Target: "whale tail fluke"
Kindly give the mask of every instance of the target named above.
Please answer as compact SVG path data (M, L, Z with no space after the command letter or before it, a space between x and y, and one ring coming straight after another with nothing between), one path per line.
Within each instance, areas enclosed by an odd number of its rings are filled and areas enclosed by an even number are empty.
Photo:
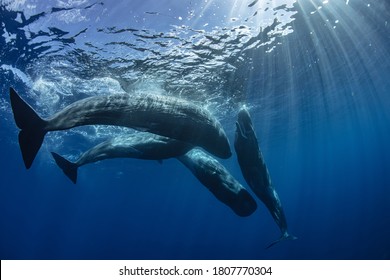
M76 184L77 180L77 175L78 165L75 163L69 161L63 157L56 153L52 152L51 153L54 159L57 164L63 171L66 176L75 184Z
M19 133L19 143L23 158L25 166L28 170L30 168L35 158L35 157L41 146L46 132L44 128L47 122L41 118L17 93L13 88L10 88L10 97L11 105L15 120L16 124L21 130Z
M294 236L289 234L288 232L285 232L281 237L270 244L265 248L268 249L278 243L285 240L295 240L298 238Z

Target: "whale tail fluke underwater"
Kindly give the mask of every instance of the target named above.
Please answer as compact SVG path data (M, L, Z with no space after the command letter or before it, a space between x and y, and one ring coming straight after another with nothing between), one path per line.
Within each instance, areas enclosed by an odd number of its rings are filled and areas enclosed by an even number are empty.
M57 164L63 171L66 176L75 184L76 184L77 180L77 175L78 165L75 163L69 161L63 157L56 153L52 152L51 153L54 159Z
M268 249L282 241L287 240L295 240L298 238L292 235L287 232L285 232L280 238L269 244L266 248L267 249Z
M30 168L36 155L42 144L46 132L44 129L46 122L21 98L13 88L10 88L10 99L15 121L17 125L21 130L19 133L19 143L23 158L25 166L28 170Z

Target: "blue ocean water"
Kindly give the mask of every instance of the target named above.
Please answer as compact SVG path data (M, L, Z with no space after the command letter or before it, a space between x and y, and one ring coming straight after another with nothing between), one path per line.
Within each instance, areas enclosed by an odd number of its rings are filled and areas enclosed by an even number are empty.
M293 1L283 0L271 1L163 0L97 2L85 0L51 1L4 1L0 5L1 32L0 41L0 123L0 165L1 175L0 198L0 259L390 259L390 3L386 0ZM84 97L124 92L135 93L152 92L182 97L206 107L220 120L232 145L237 111L244 104L249 108L272 181L281 199L291 233L299 238L294 241L284 241L267 250L266 246L281 235L269 212L259 200L257 212L243 219L219 201L176 159L159 162L130 159L113 159L81 167L76 186L66 177L51 158L50 150L74 159L100 141L130 130L105 126L82 127L65 131L48 133L31 169L26 170L20 152L16 127L9 102L9 90L11 86L43 116L48 116L69 104ZM231 158L219 161L248 189L234 154Z

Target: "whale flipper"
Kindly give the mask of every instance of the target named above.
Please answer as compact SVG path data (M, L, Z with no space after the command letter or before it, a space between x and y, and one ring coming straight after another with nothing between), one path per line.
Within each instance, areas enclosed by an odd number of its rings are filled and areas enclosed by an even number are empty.
M75 184L76 184L77 180L77 175L78 165L75 163L69 161L63 157L56 153L52 152L51 153L52 155L57 164L63 171L68 178Z
M21 150L25 166L28 170L30 168L35 157L42 144L46 132L44 129L46 122L19 96L13 88L10 88L10 99L15 121L17 125L21 130L19 133L19 143Z
M276 240L267 246L266 249L268 249L278 243L285 240L295 240L298 238L294 236L289 234L290 233L285 232L278 240Z

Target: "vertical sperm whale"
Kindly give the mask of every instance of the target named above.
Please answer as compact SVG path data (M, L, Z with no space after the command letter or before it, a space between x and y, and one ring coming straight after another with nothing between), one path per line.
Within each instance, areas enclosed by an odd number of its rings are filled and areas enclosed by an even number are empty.
M292 240L297 238L288 233L287 223L280 199L274 187L271 182L270 176L266 165L259 147L257 137L249 113L244 106L238 113L238 118L236 125L235 141L234 145L238 160L243 176L247 183L256 195L266 206L283 235L279 239L271 243L267 248L268 248L283 240L290 239Z

